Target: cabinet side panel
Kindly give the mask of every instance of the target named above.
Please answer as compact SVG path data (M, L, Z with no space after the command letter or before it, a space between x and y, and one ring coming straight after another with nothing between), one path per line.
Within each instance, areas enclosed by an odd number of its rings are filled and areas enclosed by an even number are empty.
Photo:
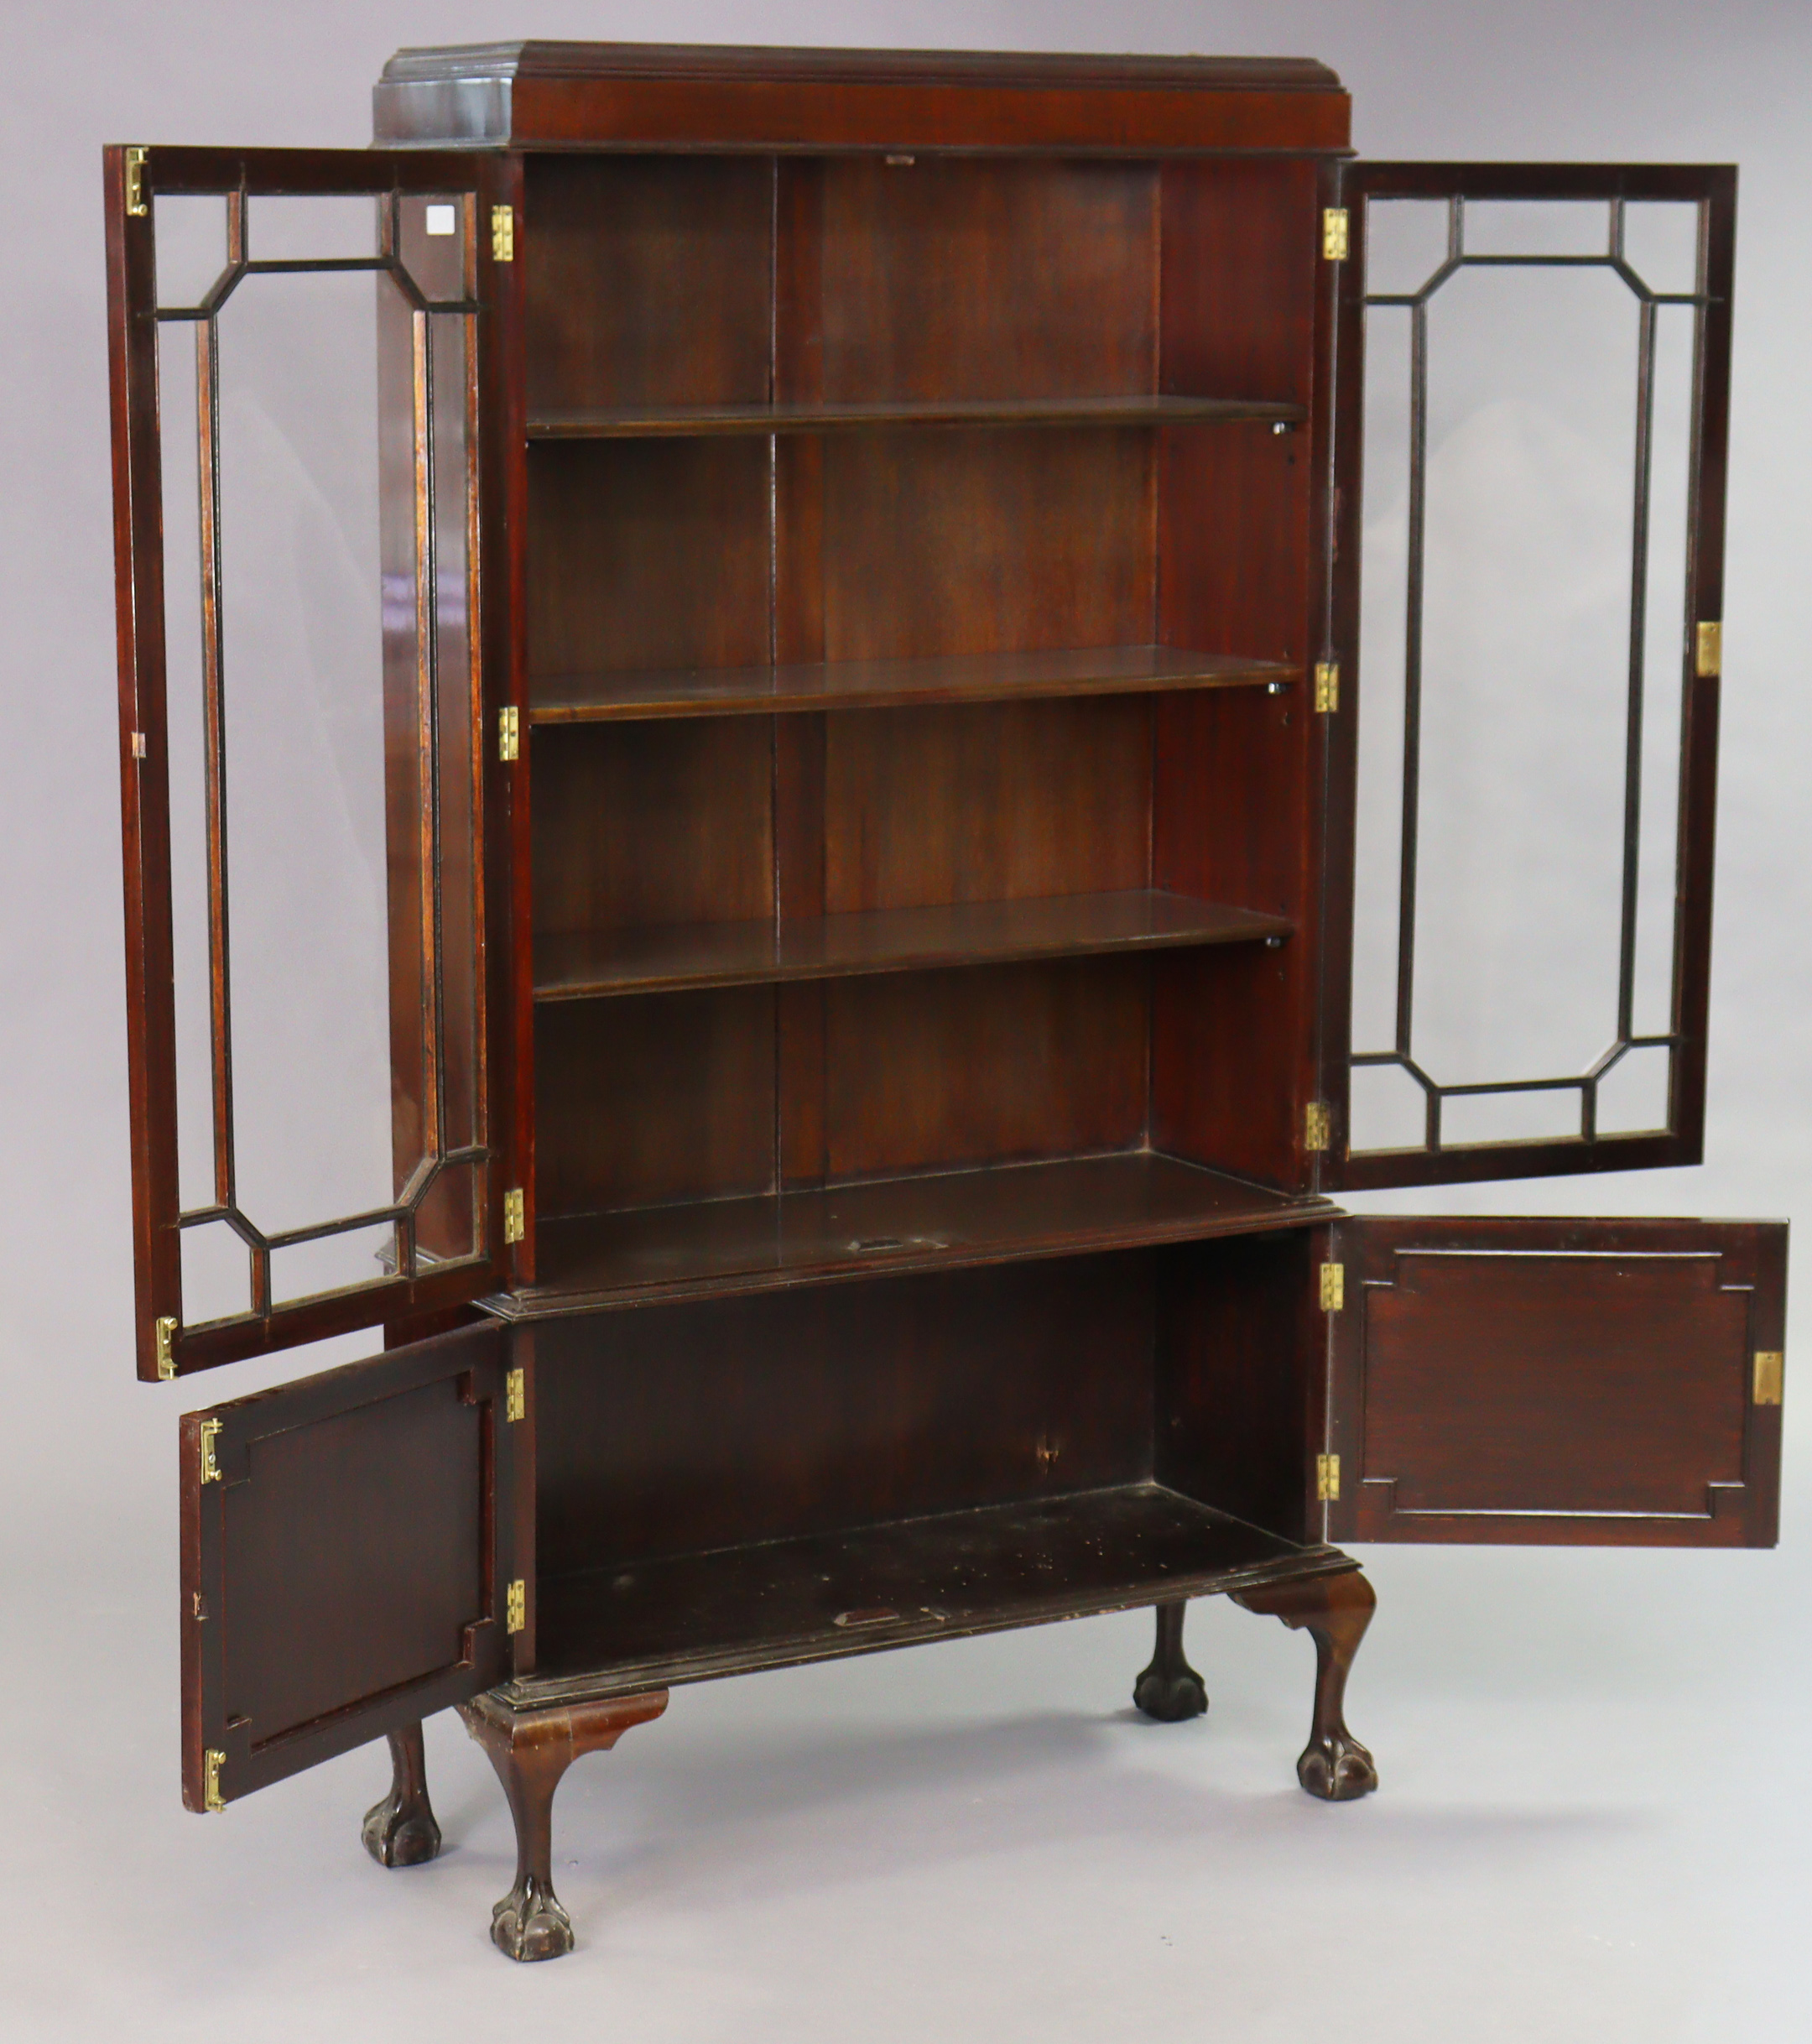
M1272 959L1174 962L1159 978L1153 1046L1153 1140L1159 1146L1280 1186L1304 1184L1312 1162L1303 1145L1303 1109L1313 1094L1320 835L1316 720L1306 689L1292 687L1276 698L1180 697L1159 703L1153 811L1154 885L1277 910L1297 922L1297 932ZM1317 388L1317 167L1301 160L1283 164L1211 163L1167 166L1164 188L1162 390L1204 389L1314 402ZM1160 435L1159 637L1163 643L1310 663L1319 651L1320 627L1313 450L1320 434L1257 425Z
M540 1441L539 1555L543 1575L1139 1479L1150 1474L1153 1273L1148 1254L1134 1254L801 1289L787 1294L565 1318L537 1329Z
M1162 1254L1159 1291L1155 1465L1159 1482L1294 1541L1319 1537L1306 1522L1321 1395L1324 1320L1316 1300L1314 1246L1321 1236L1307 1230L1279 1237L1183 1246Z
M1767 1360L1782 1348L1785 1228L1757 1223L1502 1221L1389 1223L1369 1220L1340 1226L1346 1295L1335 1343L1334 1437L1344 1473L1330 1537L1729 1546L1772 1542L1778 1504L1778 1369Z

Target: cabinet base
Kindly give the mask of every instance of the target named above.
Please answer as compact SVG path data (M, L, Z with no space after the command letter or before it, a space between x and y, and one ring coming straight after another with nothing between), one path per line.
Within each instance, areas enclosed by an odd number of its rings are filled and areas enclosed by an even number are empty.
M555 1892L551 1877L551 1812L554 1795L567 1768L582 1755L612 1749L625 1730L659 1716L667 1706L667 1693L663 1691L608 1702L544 1708L518 1709L491 1692L458 1707L469 1734L487 1752L503 1787L514 1821L518 1854L513 1890L492 1909L492 1942L510 1958L523 1963L559 1957L574 1948L571 1921Z

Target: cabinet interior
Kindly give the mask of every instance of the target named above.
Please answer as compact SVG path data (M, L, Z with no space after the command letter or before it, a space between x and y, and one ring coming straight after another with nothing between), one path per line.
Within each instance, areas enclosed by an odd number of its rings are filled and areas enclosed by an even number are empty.
M748 1283L785 1270L973 1254L978 1202L1004 1254L1050 1253L1045 1209L1086 1204L1096 1240L1148 1240L1156 1207L1269 1218L1302 1185L1294 1107L1310 1045L1305 696L1315 171L1304 161L919 158L540 155L527 161L528 656L533 769L536 1288L544 1301ZM869 1225L903 1200L917 1226Z
M898 1643L903 1629L929 1637L1023 1622L1056 1598L1053 1616L1149 1600L1153 1577L1215 1583L1304 1538L1301 1445L1315 1347L1293 1302L1307 1297L1307 1235L1290 1234L901 1276L644 1308L612 1316L607 1341L572 1317L537 1328L539 1676L586 1676L623 1687ZM1051 1541L1075 1549L1075 1569L1053 1567Z

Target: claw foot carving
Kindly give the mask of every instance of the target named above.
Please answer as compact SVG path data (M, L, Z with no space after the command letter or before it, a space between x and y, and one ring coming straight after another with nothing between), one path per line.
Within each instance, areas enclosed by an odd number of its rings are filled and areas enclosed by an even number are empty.
M379 1865L390 1869L419 1864L433 1860L440 1851L442 1838L426 1790L422 1729L419 1723L389 1735L393 1777L391 1790L364 1817L361 1834L365 1848Z
M1133 1693L1133 1703L1143 1714L1161 1722L1180 1722L1205 1713L1209 1702L1202 1678L1185 1660L1182 1650L1182 1629L1185 1603L1177 1602L1156 1606L1157 1634L1153 1660L1138 1676Z
M512 1960L526 1963L560 1957L573 1949L575 1940L571 1921L550 1886L529 1875L494 1906L491 1932L493 1942Z
M503 1787L514 1821L518 1854L513 1889L492 1909L492 1938L499 1949L514 1961L532 1962L559 1957L574 1949L572 1922L555 1893L551 1876L551 1812L555 1791L574 1759L612 1747L623 1731L659 1716L667 1705L666 1692L567 1706L519 1708L494 1691L458 1707L469 1733L487 1754Z
M1232 1593L1235 1601L1256 1613L1277 1616L1287 1627L1310 1631L1317 1649L1317 1676L1310 1739L1298 1764L1298 1779L1305 1791L1329 1802L1355 1800L1377 1789L1378 1776L1371 1754L1348 1730L1343 1716L1345 1688L1350 1667L1375 1609L1375 1594L1363 1576L1356 1569Z
M1327 1801L1354 1800L1375 1790L1379 1786L1377 1770L1370 1752L1348 1734L1314 1739L1298 1760L1298 1775L1301 1786L1310 1794Z

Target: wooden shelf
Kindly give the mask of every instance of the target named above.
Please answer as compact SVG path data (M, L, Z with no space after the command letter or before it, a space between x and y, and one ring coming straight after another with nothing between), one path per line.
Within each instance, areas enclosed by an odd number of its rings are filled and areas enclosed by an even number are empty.
M683 1682L796 1664L1348 1570L1355 1565L1332 1548L1299 1546L1155 1483L1144 1483L1003 1504L840 1531L588 1570L538 1585L538 1672L505 1686L512 1701L536 1705L630 1693Z
M482 1302L501 1319L523 1320L652 1300L758 1291L798 1281L1004 1262L1300 1226L1336 1212L1325 1198L1278 1193L1152 1152L1142 1151L871 1181L830 1188L662 1206L538 1222L536 1282Z
M1057 399L868 402L833 404L560 409L530 414L526 425L529 441L825 433L915 428L1132 426L1149 427L1249 422L1298 425L1308 417L1305 406L1284 402L1185 396L1120 395Z
M1291 684L1303 678L1300 665L1164 646L1138 645L926 659L837 662L733 668L565 674L531 679L528 717L532 725L892 707Z
M1285 918L1254 910L1212 905L1161 890L1138 890L846 914L805 919L657 926L610 932L544 933L534 939L534 992L538 1001L864 975L962 965L1256 941L1288 936L1294 926Z

